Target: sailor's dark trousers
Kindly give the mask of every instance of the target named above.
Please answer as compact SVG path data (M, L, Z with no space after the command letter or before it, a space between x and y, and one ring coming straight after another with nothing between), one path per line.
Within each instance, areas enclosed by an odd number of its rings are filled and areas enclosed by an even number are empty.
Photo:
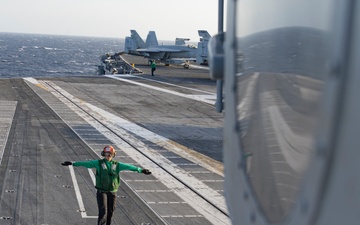
M105 192L97 191L98 214L98 225L110 225L115 207L116 196L116 192Z

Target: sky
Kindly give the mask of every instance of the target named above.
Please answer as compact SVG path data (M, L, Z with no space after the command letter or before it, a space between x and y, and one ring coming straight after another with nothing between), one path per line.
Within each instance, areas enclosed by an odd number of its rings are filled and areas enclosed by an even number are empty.
M183 0L179 1L169 0L0 0L0 32L51 34L78 36L88 36L103 37L124 38L130 35L130 29L135 29L144 40L148 33L151 29L156 32L158 40L175 40L175 37L190 38L190 41L197 42L199 38L197 31L201 29L206 30L212 35L217 34L218 22L218 0Z

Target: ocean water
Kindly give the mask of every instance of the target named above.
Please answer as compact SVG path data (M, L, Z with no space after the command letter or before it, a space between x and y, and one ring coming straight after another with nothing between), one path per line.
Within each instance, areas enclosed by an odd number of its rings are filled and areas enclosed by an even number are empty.
M6 33L0 33L0 78L27 77L62 76L87 76L92 75L96 76L97 65L100 65L100 56L107 53L114 53L123 51L124 47L124 38L117 38L82 37L70 36L30 34Z

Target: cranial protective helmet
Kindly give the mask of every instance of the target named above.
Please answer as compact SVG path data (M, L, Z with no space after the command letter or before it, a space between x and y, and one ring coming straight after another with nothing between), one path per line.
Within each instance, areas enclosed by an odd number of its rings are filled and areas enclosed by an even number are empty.
M105 153L110 153L113 157L117 154L116 153L115 149L111 146L105 146L102 152L101 153L102 156L105 156Z

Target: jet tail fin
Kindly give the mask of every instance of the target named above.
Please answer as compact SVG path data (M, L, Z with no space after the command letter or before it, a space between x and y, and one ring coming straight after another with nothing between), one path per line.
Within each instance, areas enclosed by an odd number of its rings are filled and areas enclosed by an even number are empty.
M211 37L211 35L207 32L209 31L203 30L198 30L198 32L199 36L203 39L202 40L207 41L209 41ZM201 39L199 40L201 41Z
M211 37L211 35L205 30L198 30L198 33L200 37L201 37L199 42L198 43L198 50L196 62L201 65L206 64L208 64L208 43Z
M158 44L158 42L155 31L149 31L149 32L146 39L146 44L145 42L146 47L157 46Z
M125 44L124 51L127 52L136 51L136 44L133 38L131 37L126 37L125 40Z
M143 40L137 32L136 30L130 30L131 34L131 38L135 41L136 50L138 48L145 48L145 42Z

